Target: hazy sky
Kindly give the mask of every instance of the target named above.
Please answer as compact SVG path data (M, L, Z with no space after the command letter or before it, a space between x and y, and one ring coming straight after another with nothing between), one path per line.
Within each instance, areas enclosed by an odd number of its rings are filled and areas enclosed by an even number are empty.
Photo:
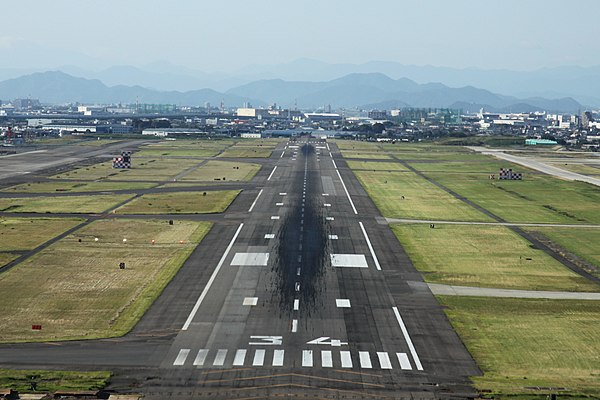
M0 6L0 67L35 67L34 63L46 58L50 64L73 64L82 66L92 61L82 56L98 59L98 63L142 65L160 60L207 71L236 70L250 64L277 64L303 58L311 58L333 63L361 63L373 60L397 61L405 64L516 69L520 70L563 65L600 66L600 0L369 0L300 0L293 2L285 0L217 0L213 1L195 0L51 0L6 0Z

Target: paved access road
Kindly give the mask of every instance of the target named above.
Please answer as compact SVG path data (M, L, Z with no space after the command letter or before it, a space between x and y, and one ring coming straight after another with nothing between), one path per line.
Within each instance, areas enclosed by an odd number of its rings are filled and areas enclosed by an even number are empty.
M333 145L310 139L280 145L255 179L256 188L247 190L232 204L223 224L218 222L132 333L121 339L67 343L0 346L0 364L7 366L113 369L113 390L143 392L148 399L223 398L269 398L283 396L318 398L452 398L474 395L467 377L480 373L427 286L412 284L422 280L387 225L377 224L378 212Z

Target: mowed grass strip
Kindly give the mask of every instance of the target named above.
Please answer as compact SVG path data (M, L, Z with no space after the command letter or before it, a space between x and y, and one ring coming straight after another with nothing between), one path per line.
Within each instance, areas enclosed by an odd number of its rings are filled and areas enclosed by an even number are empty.
M50 182L36 182L17 185L1 190L4 192L29 193L34 193L79 192L96 192L125 190L148 189L157 185L155 183L133 182L109 182L105 181L97 182L92 181L88 182L75 182L69 181L57 182L54 181Z
M426 224L393 224L392 229L410 257L415 266L423 275L427 282L456 285L511 289L562 291L600 292L600 286L595 284L573 272L542 251L532 248L530 243L506 227L481 225L445 225L437 224L433 230Z
M105 162L64 172L53 176L53 178L84 180L107 180L112 181L116 180L156 182L170 180L182 172L199 164L202 160L179 158L136 158L135 153L132 156L132 168L128 169L120 169L112 168L112 162Z
M391 218L404 218L464 221L491 221L491 218L482 213L412 172L378 172L354 171L357 177L366 191L379 209L383 216Z
M231 158L269 158L272 153L272 149L268 148L253 147L245 146L233 146L223 151L218 157Z
M405 166L398 162L379 162L357 161L347 161L348 167L354 170L382 171L409 171Z
M172 148L147 148L149 149L144 149L135 153L136 157L197 157L199 158L216 156L220 151L220 149L198 149Z
M108 383L111 373L107 371L60 371L38 370L14 370L0 369L0 388L10 388L17 391L26 393L31 391L31 382L35 382L37 392L74 391L98 390L104 388Z
M96 221L61 240L10 270L0 275L0 291L5 294L0 305L0 341L5 342L83 339L120 336L128 332L162 291L210 228L211 224L203 222L177 221L172 225L162 221L117 219ZM42 331L31 331L34 324L42 325ZM119 262L126 262L126 269L119 269Z
M83 219L67 218L0 218L0 251L10 251L31 250L41 245L47 241L76 226L84 221Z
M221 213L225 211L242 190L230 190L228 191L207 191L159 193L146 194L122 206L116 210L116 214L190 214Z
M48 197L44 196L36 197L8 198L0 198L0 211L15 213L99 213L109 210L120 203L134 197L134 195L123 194L121 195L110 195L66 196Z
M433 179L509 222L554 223L600 223L600 188L583 182L576 182L561 180L547 175L525 174L523 181L508 181L490 180L487 174L453 174L436 172L425 174Z
M185 175L178 180L183 182L188 181L210 182L219 181L250 181L261 168L260 164L241 162L235 162L215 160L211 160L205 164Z
M344 158L357 159L382 159L380 160L388 159L392 159L389 155L382 152L373 152L361 151L359 152L343 150L342 154Z
M600 301L551 300L460 297L456 296L438 296L440 303L446 307L445 311L456 330L484 373L483 377L471 377L477 389L503 395L541 395L553 393L576 396L600 397L600 341L597 336L600 331ZM567 388L562 391L546 388Z
M599 272L596 272L595 275L600 276L600 229L594 228L578 228L556 227L536 227L534 228L526 228L527 231L542 234L561 247L583 259L597 268Z

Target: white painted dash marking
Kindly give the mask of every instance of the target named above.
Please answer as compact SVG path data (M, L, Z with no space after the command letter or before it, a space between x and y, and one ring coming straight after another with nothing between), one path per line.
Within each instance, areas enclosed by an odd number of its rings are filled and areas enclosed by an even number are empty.
M283 157L285 153L285 151L283 151L280 157L280 158L284 158Z
M381 368L382 369L392 369L391 361L387 352L377 352L377 354Z
M377 270L381 270L381 267L378 259L374 251L373 247L369 238L362 222L359 222L361 229L367 243Z
M322 367L326 368L330 368L333 367L332 352L328 350L324 350L322 351L321 352L321 357Z
M271 216L271 220L279 220L280 218L280 216Z
M286 192L282 192L278 194L281 196L285 196L288 194Z
M243 305L246 306L256 306L258 301L258 298L256 297L245 297L243 301Z
M328 238L331 240L337 240L339 238L338 235L328 235Z
M331 204L329 203L324 203L324 207L331 207Z
M275 234L265 234L264 238L267 239L271 239L275 238Z
M346 194L352 208L355 215L359 214L358 213L352 200L345 184L338 169L336 166L336 171L341 183L344 190Z
M349 351L340 351L341 364L342 368L352 368L353 364L352 363L351 355Z
M333 217L326 217L326 220L329 221L333 221L336 219Z
M179 366L184 365L185 362L191 350L189 349L181 349L178 354L173 364Z
M298 321L297 319L293 319L292 322L292 326L291 331L292 333L296 333L298 328Z
M276 367L280 367L283 366L284 362L284 354L285 354L284 350L280 349L276 350L274 350L272 365L272 366Z
M370 369L372 368L372 365L370 357L369 352L363 351L359 351L359 357L361 368Z
M396 353L401 369L406 370L412 370L412 367L409 359L406 353Z
M302 366L305 367L313 367L313 350L303 350L302 357Z
M348 299L336 299L336 306L339 308L350 308L351 306L350 300Z
M245 359L247 351L246 349L238 349L236 352L233 363L233 366L243 366L244 364Z
M299 299L295 299L293 305L293 309L294 311L298 311L299 309Z
M402 319L397 307L392 307L396 317L408 346L416 366L417 370L422 371L423 369L422 365L419 358L415 348L410 337L406 327Z
M257 203L257 202L259 198L262 194L264 189L261 189L258 194L248 211L248 212L252 212L253 209Z
M267 181L270 181L277 168L277 166L275 166L272 171L268 178L267 177Z
M265 354L265 350L263 349L257 349L255 352L253 361L252 365L255 366L262 366L264 363Z
M203 366L207 357L209 350L207 349L203 349L199 350L195 359L193 363L193 365L198 366Z
M282 206L285 204L282 202L278 202L280 203L276 203L276 206Z
M226 356L228 351L227 349L219 349L217 352L215 359L213 363L214 366L223 366L225 361Z

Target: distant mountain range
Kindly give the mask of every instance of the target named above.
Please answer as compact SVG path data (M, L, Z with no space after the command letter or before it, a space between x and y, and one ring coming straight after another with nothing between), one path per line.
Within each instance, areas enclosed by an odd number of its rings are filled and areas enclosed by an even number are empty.
M240 106L247 101L258 107L274 103L286 107L297 107L305 109L314 109L330 105L335 108L385 109L403 107L461 108L466 111L475 111L482 107L492 111L504 111L523 112L541 110L564 112L576 112L585 108L577 101L569 97L550 99L539 97L521 98L497 94L471 86L453 88L440 83L430 83L420 84L407 78L393 79L381 73L354 73L338 78L319 82L297 81L287 81L279 79L258 80L220 92L210 89L203 89L187 91L164 91L138 86L108 86L98 79L85 79L57 71L28 74L0 82L0 99L6 100L15 98L32 97L48 103L133 103L137 100L141 103L163 103L194 106L202 106L206 102L216 105L222 101L229 106ZM136 71L130 71L132 77Z

